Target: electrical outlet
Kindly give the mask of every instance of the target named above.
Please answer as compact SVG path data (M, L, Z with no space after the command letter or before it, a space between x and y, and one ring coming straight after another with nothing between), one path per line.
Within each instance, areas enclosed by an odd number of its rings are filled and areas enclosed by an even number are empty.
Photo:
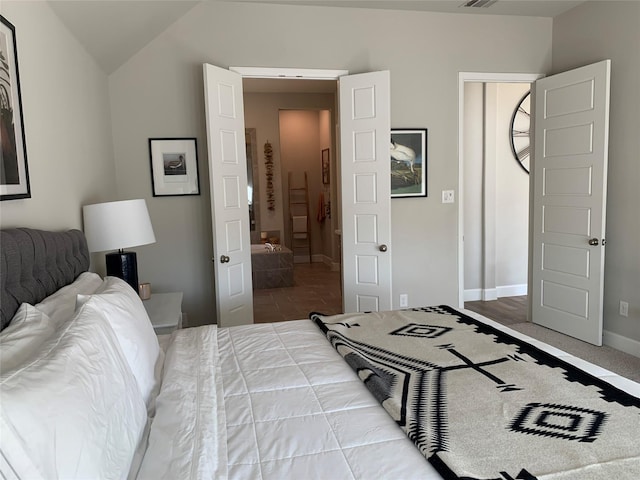
M443 190L442 193L442 203L453 203L455 202L454 191L452 190Z
M404 308L408 307L408 294L400 294L400 306L401 308L405 307Z
M628 302L624 301L621 300L619 304L619 314L624 317L628 317L628 310L629 306Z

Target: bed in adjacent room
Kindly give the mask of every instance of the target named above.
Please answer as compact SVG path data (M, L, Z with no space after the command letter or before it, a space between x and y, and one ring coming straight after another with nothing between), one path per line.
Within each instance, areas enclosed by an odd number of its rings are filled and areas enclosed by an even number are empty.
M640 474L640 385L467 311L440 306L391 312L329 316L310 314L310 319L218 329L215 325L179 330L168 336L156 337L137 293L118 279L89 273L89 255L81 231L56 233L25 229L0 230L1 265L0 400L0 471L4 478L275 479L465 478L490 479L637 479Z

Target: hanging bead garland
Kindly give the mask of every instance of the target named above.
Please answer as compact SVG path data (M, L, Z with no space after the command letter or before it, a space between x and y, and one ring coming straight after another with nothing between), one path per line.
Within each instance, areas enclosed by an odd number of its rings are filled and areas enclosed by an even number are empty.
M267 187L266 191L268 206L268 210L275 211L275 200L273 184L273 150L271 144L267 141L264 146L264 152L266 169Z

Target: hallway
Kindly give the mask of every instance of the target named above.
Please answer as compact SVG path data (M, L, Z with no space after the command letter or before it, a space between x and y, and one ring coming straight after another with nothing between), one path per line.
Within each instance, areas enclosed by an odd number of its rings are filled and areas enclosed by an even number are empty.
M339 271L331 271L329 266L322 263L303 263L294 265L294 286L274 289L258 289L253 291L254 301L254 323L261 323L276 322L290 320L307 319L310 312L318 312L330 315L342 312L342 304Z

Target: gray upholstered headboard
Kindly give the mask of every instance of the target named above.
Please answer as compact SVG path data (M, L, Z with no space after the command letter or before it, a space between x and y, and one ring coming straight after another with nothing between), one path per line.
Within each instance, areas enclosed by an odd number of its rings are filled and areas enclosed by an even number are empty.
M35 304L62 287L71 283L83 272L89 269L90 257L83 231L75 230L60 232L43 231L25 228L0 230L0 329L4 329L9 323L21 303Z

